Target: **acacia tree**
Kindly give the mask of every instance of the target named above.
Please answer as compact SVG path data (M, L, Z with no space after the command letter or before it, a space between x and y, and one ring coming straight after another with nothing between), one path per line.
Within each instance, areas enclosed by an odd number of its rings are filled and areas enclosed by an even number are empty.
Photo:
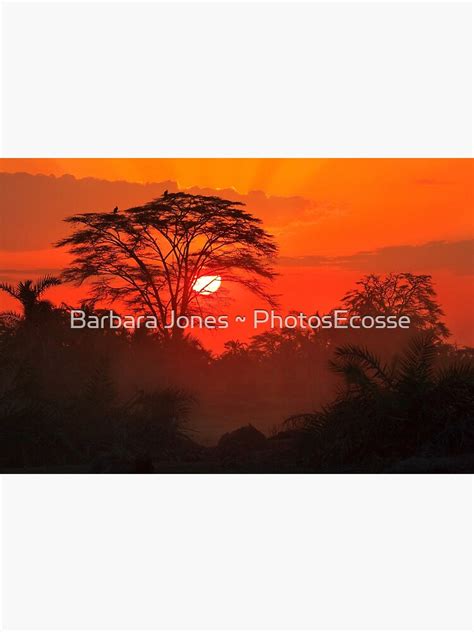
M194 281L201 276L220 277L223 281L238 283L269 303L274 305L274 297L269 293L266 283L276 277L271 263L277 252L273 237L262 229L260 220L244 210L241 203L227 200L218 197L165 192L162 196L144 205L121 211L77 214L64 220L74 227L72 234L57 243L56 247L68 247L75 258L63 274L64 280L80 284L91 280L91 298L96 301L120 301L133 310L156 317L158 331L166 337L179 335L179 329L168 330L164 328L173 310L175 317L186 316L202 312L201 294L193 290Z
M449 336L449 330L441 319L444 314L437 300L436 293L433 287L431 275L418 275L410 273L391 273L383 277L373 274L367 275L361 280L357 282L357 288L347 293L342 299L344 304L352 313L362 315L369 314L374 315L379 314L400 316L405 315L410 317L412 325L418 330L430 331L437 340Z

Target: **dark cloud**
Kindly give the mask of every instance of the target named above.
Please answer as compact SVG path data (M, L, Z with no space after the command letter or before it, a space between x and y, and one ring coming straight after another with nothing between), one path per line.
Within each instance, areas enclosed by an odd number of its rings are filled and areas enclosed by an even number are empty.
M474 240L464 240L460 241L435 241L420 245L404 245L387 247L371 251L359 252L349 256L326 257L318 255L313 255L298 257L281 257L279 261L280 265L289 266L311 266L320 267L327 266L364 272L383 273L397 271L429 272L433 270L448 270L459 275L474 274Z
M269 195L262 191L251 191L247 194L241 194L232 189L221 189L217 190L209 188L193 187L185 190L191 194L210 195L216 195L234 201L244 203L249 211L261 219L265 224L265 228L275 235L281 230L288 230L297 225L312 224L319 221L322 216L327 212L326 208L319 204L299 196L292 196L288 197Z
M169 181L142 184L123 181L110 181L92 178L78 179L68 174L60 177L22 173L0 173L0 251L26 251L46 248L66 234L67 228L62 220L69 215L84 212L111 210L116 206L123 209L142 204L160 196L166 189L172 192L178 190L177 182ZM292 221L302 224L313 224L325 211L312 201L296 196L291 197L269 196L261 191L252 191L244 195L232 189L217 189L193 187L185 190L193 194L215 195L246 204L248 210L263 220L267 229L276 234L281 230L290 228Z
M165 189L176 190L176 183L170 182L143 184L118 181L113 182L92 178L77 179L69 174L59 177L22 173L0 173L0 250L16 251L45 249L66 234L67 228L62 220L68 215L83 212L111 210L117 205L123 208L144 203L162 194Z
M0 268L0 277L6 277L10 278L15 276L34 275L38 276L39 275L43 276L46 275L55 275L61 272L61 268L45 268L39 267L37 268L9 269L4 269Z

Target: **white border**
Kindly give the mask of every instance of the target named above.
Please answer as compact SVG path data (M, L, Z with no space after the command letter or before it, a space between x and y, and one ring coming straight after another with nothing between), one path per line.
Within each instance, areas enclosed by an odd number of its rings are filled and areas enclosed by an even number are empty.
M205 157L466 157L472 154L469 26L470 3L366 2L338 2L142 3L48 3L4 2L3 54L4 62L3 154L12 157Z
M161 144L158 149L154 139L147 145L137 145L129 141L123 145L115 145L106 142L106 138L99 138L97 142L90 143L90 137L80 138L77 134L68 139L65 145L62 139L54 135L54 128L50 141L44 144L44 137L32 138L30 146L23 139L19 139L18 146L13 145L10 138L8 149L10 156L18 155L23 157L27 155L34 156L81 156L103 155L112 156L116 155L163 156L170 155L174 156L195 155L199 156L210 155L230 155L235 156L242 155L246 156L253 155L307 155L328 157L332 155L345 156L376 155L409 156L413 155L422 156L459 156L472 155L472 141L470 151L466 152L466 146L456 146L452 139L443 146L434 147L428 144L423 148L409 143L403 135L396 139L393 145L385 138L382 144L362 147L352 138L346 134L343 144L326 146L319 141L314 145L309 144L308 147L290 148L276 145L269 151L267 147L265 152L262 146L247 147L244 151L238 142L234 147L225 147L223 151L216 151L217 146L199 144L191 148L185 145L178 151L172 142L167 148ZM48 40L48 29L53 31L58 25L57 20L41 26L44 39ZM348 479L346 495L351 495L358 479ZM474 510L474 489L472 485L472 476L471 481L471 499L466 498L465 502L471 502L471 510ZM332 125L337 121L337 116L331 116L329 124ZM8 122L18 127L18 121L10 118ZM0 477L0 497L4 482L3 477ZM457 477L456 479L461 486L465 477ZM0 21L4 10L3 1L0 8ZM15 0L13 4L23 3L23 0ZM456 113L452 111L451 116L454 121ZM31 100L34 106L35 97L33 93ZM423 4L429 4L429 0L422 0ZM321 477L316 477L315 481L321 482ZM437 477L437 480L441 481L446 477ZM0 590L0 612L1 610L1 597L2 593ZM77 501L82 502L83 498L79 496ZM2 129L0 125L0 147ZM39 4L38 0L33 0L34 4ZM28 502L26 495L23 499ZM395 502L399 496L395 495ZM182 0L176 0L177 4ZM383 0L377 3L383 4ZM41 27L36 23L35 27ZM409 480L408 476L403 480ZM54 520L53 514L50 520ZM472 4L468 2L462 4ZM248 68L251 73L252 68ZM0 109L2 104L0 100ZM471 553L473 548L471 544Z

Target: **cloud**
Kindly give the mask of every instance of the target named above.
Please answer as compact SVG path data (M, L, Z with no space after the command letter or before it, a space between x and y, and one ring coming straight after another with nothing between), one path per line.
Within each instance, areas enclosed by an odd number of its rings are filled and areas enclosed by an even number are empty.
M118 181L114 182L92 178L77 179L69 174L59 177L21 173L0 173L0 208L2 214L0 218L0 249L10 251L27 251L45 249L66 234L67 228L62 220L67 216L76 213L112 209L117 205L123 208L144 203L162 194L165 189L176 190L176 183L170 182L143 184Z
M318 255L313 255L298 257L280 257L279 264L283 266L330 267L374 273L384 273L397 271L423 272L428 273L435 270L447 270L459 275L469 275L474 274L474 240L463 240L459 241L434 241L419 245L403 245L386 247L371 251L358 252L352 255L346 256L327 257Z
M328 211L329 207L311 200L298 196L289 196L289 197L269 195L262 191L251 191L247 194L242 194L232 189L216 189L196 187L186 189L187 193L205 195L217 195L233 201L244 203L249 211L261 219L265 224L265 229L276 236L283 231L288 231L301 226L317 223Z
M1 219L0 249L7 251L27 251L45 249L66 234L67 227L62 220L69 215L82 212L112 210L116 205L123 209L143 204L159 196L166 190L177 191L179 186L173 180L146 184L122 181L110 181L93 178L76 178L70 174L59 177L21 173L0 173L0 199ZM252 191L244 195L232 189L217 189L193 187L184 190L190 193L217 196L244 203L249 211L264 221L266 229L274 234L317 222L329 210L313 201L297 196L289 197L270 196L261 191Z
M0 268L0 278L4 277L9 278L19 276L23 278L26 275L42 276L47 275L55 275L61 273L61 268L47 268L37 267L39 268L7 269Z

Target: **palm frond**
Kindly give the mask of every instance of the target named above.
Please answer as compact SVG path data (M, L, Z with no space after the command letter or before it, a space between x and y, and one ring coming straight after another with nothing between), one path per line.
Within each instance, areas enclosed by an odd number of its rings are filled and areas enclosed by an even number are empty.
M62 282L59 278L52 275L46 275L38 280L34 285L33 283L32 289L36 296L39 297L49 288L51 287L60 285Z
M13 326L17 324L22 320L22 316L18 313L13 311L5 311L0 313L0 325L4 325L8 327Z
M349 344L337 348L335 351L336 360L331 361L331 367L333 371L344 374L347 377L354 376L361 377L365 374L366 380L371 382L375 379L388 386L392 383L391 369L381 362L380 358L367 348Z
M437 376L437 382L439 386L444 385L462 384L471 385L474 389L474 365L472 361L464 360L460 360L454 362L447 367L440 369Z
M400 361L398 372L398 380L405 383L412 382L418 383L431 381L433 374L433 366L437 351L437 347L436 340L432 333L424 333L417 336L412 339Z
M11 284L7 283L0 283L0 290L1 290L7 293L11 296L15 298L19 297L18 296L17 291Z

